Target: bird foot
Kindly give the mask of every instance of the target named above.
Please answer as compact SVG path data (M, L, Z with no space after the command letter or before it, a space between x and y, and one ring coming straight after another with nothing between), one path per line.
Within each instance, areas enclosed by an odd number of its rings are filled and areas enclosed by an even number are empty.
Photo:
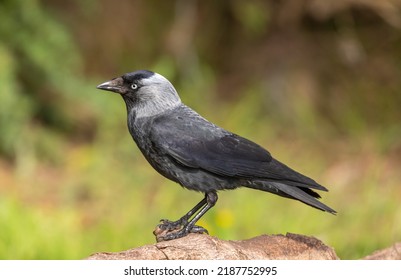
M167 219L161 219L160 221L161 223L155 228L158 228L162 230L163 231L169 231L178 230L182 228L188 224L188 223L186 220L180 219L176 221L171 221Z
M194 225L193 227L189 228L184 226L180 220L174 222L167 220L161 220L161 224L157 225L153 233L156 237L156 241L159 242L164 241L171 240L183 237L189 234L189 233L208 234L208 231L204 228L200 226Z

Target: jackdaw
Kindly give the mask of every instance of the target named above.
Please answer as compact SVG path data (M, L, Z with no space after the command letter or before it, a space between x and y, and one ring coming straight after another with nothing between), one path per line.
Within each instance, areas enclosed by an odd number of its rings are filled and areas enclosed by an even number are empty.
M180 238L192 232L199 233L207 233L207 230L195 224L206 212L216 204L218 197L216 193L220 190L226 190L235 189L242 186L272 193L283 197L297 200L315 208L334 214L337 212L316 199L321 196L313 190L327 191L327 189L310 178L295 171L272 157L268 151L251 141L224 129L208 121L193 110L182 103L177 92L171 83L162 75L146 70L141 70L129 73L101 84L96 88L119 93L125 102L128 116L127 120L129 132L146 159L160 174L188 189L203 192L206 196L194 208L177 221L171 221L163 219L154 232L158 241Z

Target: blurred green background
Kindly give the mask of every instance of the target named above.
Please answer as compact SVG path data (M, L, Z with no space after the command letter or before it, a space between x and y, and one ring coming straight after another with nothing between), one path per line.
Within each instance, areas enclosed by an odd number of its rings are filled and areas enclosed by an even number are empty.
M118 251L155 242L152 232L160 218L178 219L201 199L202 194L185 190L157 174L142 157L127 131L125 106L120 96L97 90L96 85L124 73L139 69L148 69L161 73L173 82L185 103L218 125L251 139L265 147L277 158L328 187L331 192L322 194L322 201L338 211L338 216L320 212L297 202L246 189L220 193L219 203L199 223L221 239L246 239L262 234L276 234L290 232L315 236L335 249L341 259L356 259L401 240L401 4L397 0L375 1L366 0L242 1L192 1L36 0L0 0L0 259L80 259L98 251Z

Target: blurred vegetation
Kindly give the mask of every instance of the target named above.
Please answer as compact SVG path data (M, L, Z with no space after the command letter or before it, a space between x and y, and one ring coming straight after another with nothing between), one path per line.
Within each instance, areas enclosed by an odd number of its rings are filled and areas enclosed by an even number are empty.
M401 29L401 6L398 1L315 1L257 1L121 1L1 0L0 8L0 259L81 259L96 251L117 251L155 241L151 233L160 218L177 219L202 198L201 194L187 191L161 177L145 161L127 132L125 107L119 96L97 91L96 85L120 74L138 69L149 69L163 74L175 84L183 100L213 122L266 146L278 159L327 186L331 192L323 194L323 201L340 213L335 217L291 201L245 189L221 193L218 205L200 221L212 234L227 239L245 239L256 235L292 232L316 236L334 248L341 258L355 259L401 240L401 156Z

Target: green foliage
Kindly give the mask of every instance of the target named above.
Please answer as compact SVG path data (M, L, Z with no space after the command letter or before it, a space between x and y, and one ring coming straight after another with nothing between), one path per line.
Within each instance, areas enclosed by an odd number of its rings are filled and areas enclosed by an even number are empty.
M0 79L1 83L0 92L0 130L0 152L10 157L14 158L25 143L24 139L28 138L30 131L40 124L45 124L44 128L49 127L61 131L71 129L73 122L79 119L80 110L76 105L73 111L70 105L75 105L82 97L85 86L78 77L80 72L81 64L78 51L67 29L52 17L50 13L44 10L39 1L18 1L1 1L0 6L0 16L1 20L0 33L2 40L0 44Z
M2 229L0 236L0 250L2 258L11 259L55 259L64 258L67 254L72 258L78 258L82 253L82 247L78 245L83 241L82 236L76 230L77 218L79 217L73 211L59 211L50 214L45 210L28 208L23 206L13 198L2 198L0 201L0 225Z
M16 77L16 67L14 59L10 51L4 44L0 43L0 85L1 83L0 92L0 139L0 153L10 155L14 154L17 147L22 144L22 140L20 137L27 128L32 111L32 104L28 97L24 96L19 93L20 91Z
M265 31L267 23L269 19L269 10L266 6L266 3L259 1L234 1L233 8L235 16L236 16L249 33L255 36L259 35Z

